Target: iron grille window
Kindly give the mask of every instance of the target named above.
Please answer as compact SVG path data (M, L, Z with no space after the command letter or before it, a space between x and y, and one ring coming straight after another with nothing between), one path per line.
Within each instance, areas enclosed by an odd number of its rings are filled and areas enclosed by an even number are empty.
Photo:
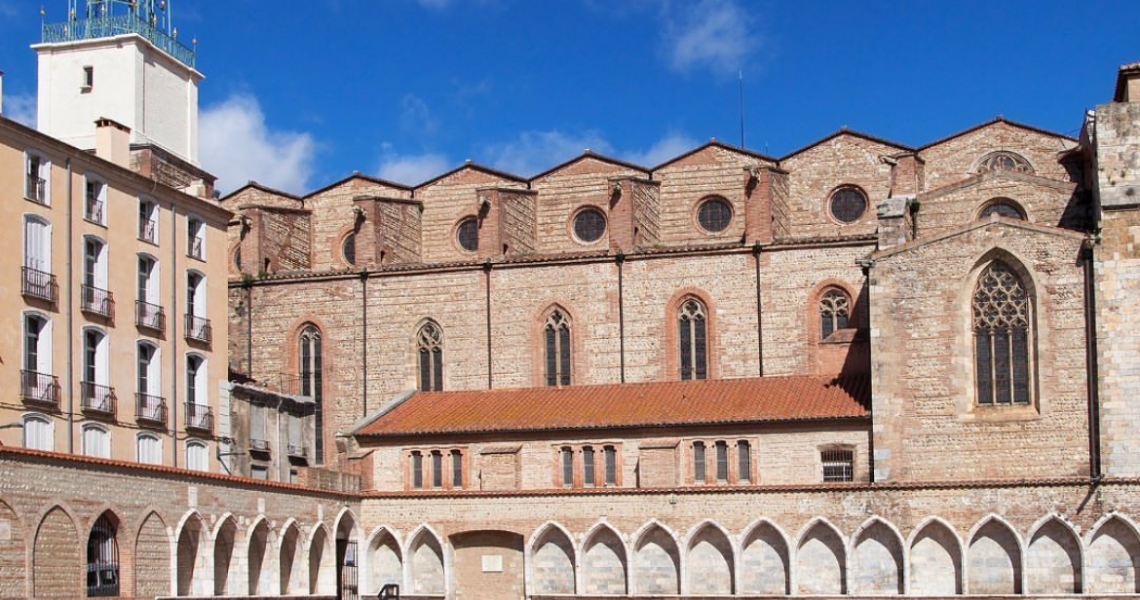
M437 324L429 321L422 326L417 335L417 339L419 359L419 379L421 391L442 391L443 387L442 368L442 330Z
M606 446L603 450L605 474L605 485L610 486L616 485L616 475L617 471L616 460L616 449L612 446Z
M547 319L544 327L546 384L550 386L571 385L571 355L570 328L569 323L564 314L559 310L554 310Z
M606 220L601 211L595 208L587 208L577 213L574 219L573 225L574 233L578 240L587 243L597 242L604 235L606 228Z
M830 449L821 452L821 459L823 471L823 480L826 482L848 482L853 481L853 451L849 449Z
M119 596L119 552L117 543L115 526L105 514L99 518L93 527L87 543L87 596L94 597Z
M560 454L561 460L562 486L569 487L573 485L573 452L571 448L567 447L561 449Z
M738 482L751 482L751 460L750 442L742 440L737 443L738 473Z
M583 477L583 483L585 487L593 487L595 482L595 471L594 458L595 454L593 448L587 446L582 449Z
M414 489L423 489L423 455L417 451L411 453L412 463L412 485Z
M853 223L862 218L868 204L867 199L862 191L856 188L847 187L840 189L833 193L829 203L829 209L833 217L842 223L847 224Z
M723 441L718 441L715 443L716 463L716 478L718 482L727 482L728 478L728 450L727 443Z
M1003 405L1017 404L1026 405L1030 403L1030 358L1032 306L1031 299L1020 279L1006 264L999 261L990 264L979 278L972 301L975 342L975 359L978 403L982 405Z
M694 481L697 483L704 483L706 478L706 470L705 465L706 459L705 444L702 442L694 442L692 447L693 451L693 465Z
M724 231L730 224L732 217L732 209L728 202L722 198L712 198L702 203L698 209L698 222L703 229L712 233L716 233Z
M836 289L828 290L821 298L819 307L820 313L820 339L825 340L836 331L849 327L850 300L846 293Z
M706 311L704 305L698 300L691 298L683 302L679 316L679 334L680 380L702 380L707 378L707 352Z
M443 481L443 474L442 453L439 451L432 451L431 456L432 462L431 466L432 470L432 486L437 489L442 487Z
M310 398L314 401L314 463L323 464L323 392L322 337L320 332L314 325L308 325L303 329L299 339L300 349L300 394Z
M479 234L477 221L474 217L463 220L457 227L457 241L461 248L466 251L473 252L478 250L478 240Z
M452 480L452 488L459 489L463 487L463 466L462 455L459 450L452 450L450 453L451 460Z

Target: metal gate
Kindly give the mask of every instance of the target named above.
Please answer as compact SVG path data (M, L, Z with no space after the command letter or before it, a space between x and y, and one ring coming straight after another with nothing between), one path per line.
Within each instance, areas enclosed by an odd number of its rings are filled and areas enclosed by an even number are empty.
M337 600L359 600L358 581L358 563L357 542L345 540L337 540Z
M119 596L119 562L118 547L115 533L116 527L105 514L98 519L92 529L87 546L87 592L89 597L106 596Z

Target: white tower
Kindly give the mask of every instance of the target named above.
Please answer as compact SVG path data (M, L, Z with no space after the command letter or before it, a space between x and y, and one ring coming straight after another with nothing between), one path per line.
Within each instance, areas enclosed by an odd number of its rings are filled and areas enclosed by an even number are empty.
M32 46L38 55L38 127L40 131L83 149L95 149L95 121L105 116L130 128L132 146L156 146L198 167L198 85L204 76L195 69L195 48L177 42L178 31L172 24L172 0L69 0L69 12L64 22L44 24L41 43Z

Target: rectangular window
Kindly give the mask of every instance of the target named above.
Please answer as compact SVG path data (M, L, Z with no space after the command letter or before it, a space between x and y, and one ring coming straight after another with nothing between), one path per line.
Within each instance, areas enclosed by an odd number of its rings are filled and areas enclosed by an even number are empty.
M442 455L440 451L432 451L431 455L432 461L432 484L433 488L441 488L443 476L442 469Z
M266 426L266 416L267 410L265 406L255 404L251 404L249 409L250 429L250 438L251 448L263 449L267 447Z
M203 222L192 217L188 222L188 243L187 254L192 257L201 260L205 260L205 227Z
M268 467L264 465L258 465L254 464L256 465L251 465L251 478L260 480L268 481Z
M138 239L153 243L157 243L158 235L158 208L156 204L150 201L140 200L139 204Z
M459 450L453 450L450 452L452 472L452 489L461 489L463 486L463 469L462 456Z
M93 89L94 79L94 66L83 66L82 69L81 91L85 92L89 92Z
M728 452L727 443L723 441L718 441L715 443L716 461L716 478L718 482L727 482L728 478Z
M49 184L50 163L40 156L28 153L26 159L25 198L46 205L50 205Z
M105 224L105 194L106 186L102 182L92 179L87 179L85 185L85 207L84 218L88 221L99 224Z
M412 462L412 487L415 489L423 489L423 455L419 452L412 452L411 456Z
M585 487L593 487L595 483L594 451L592 447L584 447L582 450L583 472L583 483Z
M562 485L565 487L569 487L573 485L573 452L571 448L562 448L560 452L561 459L562 481Z
M751 463L750 442L742 440L737 443L738 475L738 482L745 483L751 482Z
M703 442L694 442L692 447L693 449L693 465L694 481L697 483L704 483L706 478L706 473L705 464L706 460L705 445Z
M848 482L853 481L853 451L848 449L833 449L821 451L821 459L823 470L823 480L826 482Z
M294 484L298 483L298 469L290 469L289 474L289 483Z
M605 486L616 486L616 474L617 470L616 461L616 449L612 446L606 446L603 452L604 456L605 482Z

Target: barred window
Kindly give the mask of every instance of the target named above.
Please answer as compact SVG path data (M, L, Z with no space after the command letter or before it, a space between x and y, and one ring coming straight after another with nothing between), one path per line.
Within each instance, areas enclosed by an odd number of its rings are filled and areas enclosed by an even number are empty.
M994 152L987 155L980 161L977 169L978 173L984 173L996 170L1005 170L1029 174L1034 174L1034 169L1026 159L1017 153L1002 150Z
M463 486L463 466L462 455L459 450L453 450L450 452L452 472L452 487L455 489L461 489Z
M310 324L304 327L299 338L299 360L300 391L301 395L311 398L314 403L314 442L315 450L314 461L318 464L323 463L323 387L322 336L320 330L315 326Z
M732 208L726 199L715 197L705 201L699 206L697 215L700 226L706 231L712 233L716 233L724 231L729 225L732 219Z
M716 478L718 482L727 482L728 478L729 465L728 460L728 449L726 441L717 441L715 444L716 460Z
M1003 262L995 261L984 270L976 286L972 302L975 346L977 401L980 405L1003 405L1017 404L1026 405L1030 403L1030 385L1032 301L1017 274Z
M119 596L119 551L116 534L116 525L105 513L95 523L88 538L87 547L87 596L94 597Z
M343 256L346 262L351 265L356 265L356 233L349 233L344 239L342 249Z
M738 473L738 481L742 483L746 483L751 481L751 459L750 442L742 440L737 443Z
M573 485L573 451L570 447L565 447L560 450L562 485L566 487L569 487Z
M837 330L847 328L849 324L850 306L850 299L846 293L837 289L831 289L821 297L819 306L820 314L820 339L824 340Z
M587 446L582 448L583 480L584 487L593 487L595 476L594 451L592 447Z
M411 452L412 466L412 487L415 489L422 489L424 480L423 475L423 455L418 451Z
M821 452L821 458L824 482L848 482L853 481L853 451L849 449L829 449Z
M578 212L573 221L573 228L575 237L580 241L586 243L590 243L598 241L604 235L606 228L606 219L600 210L591 207Z
M829 211L834 218L842 223L847 224L853 223L861 219L865 212L868 203L866 195L856 187L843 187L833 193L829 202Z
M700 301L694 298L690 298L682 303L678 318L679 332L679 367L681 380L700 380L707 379L707 325L706 308Z
M693 443L693 467L694 481L697 483L704 483L706 478L706 471L705 464L706 460L705 443L697 441Z
M544 328L545 350L545 369L547 386L571 385L571 361L570 328L568 320L560 310L554 310L546 320Z
M612 446L605 446L603 450L605 474L605 486L612 486L616 485L616 476L617 472L616 459L616 448Z
M432 462L431 466L432 472L432 486L437 489L442 487L443 483L443 468L442 453L437 450L431 452L431 456Z
M478 250L478 221L473 217L462 220L457 228L457 241L461 248L466 251L473 252Z
M443 387L442 366L442 347L443 339L441 327L432 321L428 321L420 329L417 335L417 341L419 361L419 385L421 391L441 391Z

